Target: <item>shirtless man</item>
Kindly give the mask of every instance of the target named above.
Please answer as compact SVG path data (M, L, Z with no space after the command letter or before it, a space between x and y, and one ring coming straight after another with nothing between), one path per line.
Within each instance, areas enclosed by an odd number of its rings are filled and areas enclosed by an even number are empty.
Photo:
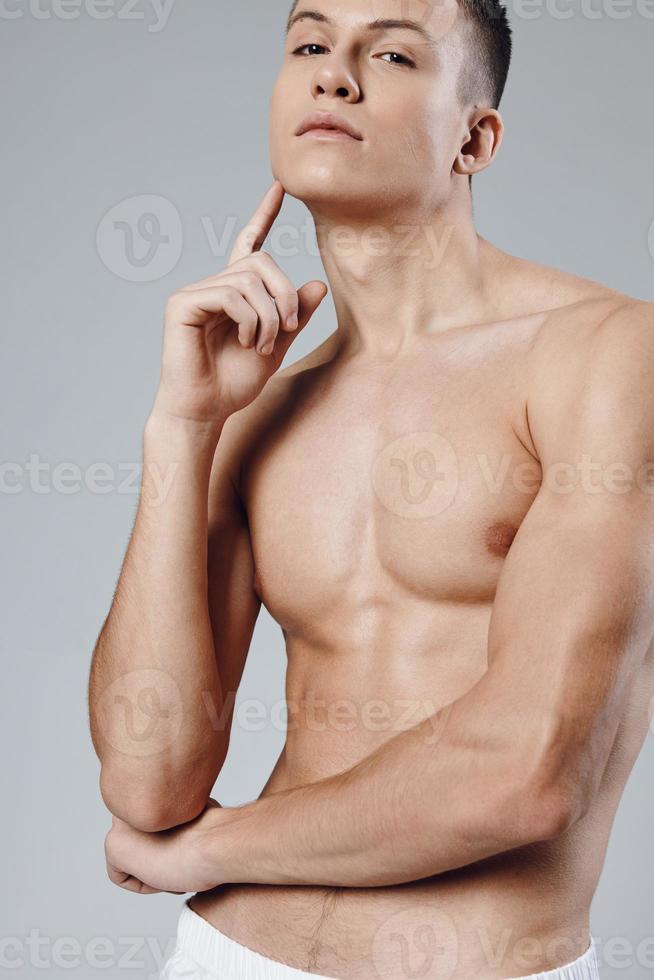
M491 165L503 137L498 105L511 51L508 25L477 7L415 2L412 27L399 0L299 0L293 11L271 107L272 186L236 242L225 271L177 292L167 304L160 386L144 431L143 485L137 517L111 610L94 651L89 693L93 741L101 761L101 792L114 817L105 845L109 875L120 886L139 892L196 893L182 905L177 946L161 977L491 980L542 973L547 979L591 980L599 976L588 916L621 793L645 738L654 686L654 306L585 280L508 255L476 234L468 179ZM227 753L235 696L262 601L283 630L288 655L286 743L261 796L239 807L222 807L209 797ZM338 324L324 344L282 371L282 359L327 293L320 280L295 288L262 247L288 191L312 213ZM351 133L318 130L312 112L334 112Z

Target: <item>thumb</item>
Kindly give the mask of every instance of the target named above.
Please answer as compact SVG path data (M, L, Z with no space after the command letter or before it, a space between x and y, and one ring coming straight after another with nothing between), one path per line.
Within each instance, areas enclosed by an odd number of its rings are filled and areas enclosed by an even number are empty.
M312 280L298 289L298 327L291 331L285 330L278 332L275 348L275 354L279 353L280 363L293 342L306 326L318 307L329 291L328 286L320 280Z
M298 291L299 304L298 313L299 326L295 332L295 334L305 326L311 318L320 304L327 294L329 290L326 284L319 280L312 280L301 287Z

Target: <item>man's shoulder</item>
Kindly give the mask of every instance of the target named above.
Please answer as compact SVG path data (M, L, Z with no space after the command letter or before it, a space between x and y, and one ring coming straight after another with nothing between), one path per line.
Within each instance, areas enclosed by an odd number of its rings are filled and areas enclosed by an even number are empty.
M568 357L577 366L589 365L592 358L604 349L615 347L626 348L627 353L654 335L654 302L639 299L617 291L599 289L598 292L544 311L539 328L535 336L534 353L539 371L546 370Z
M333 333L329 338L314 349L288 366L278 369L271 377L257 396L249 405L230 416L224 428L225 435L235 447L235 454L242 455L247 451L249 444L257 441L263 431L275 427L276 419L287 419L290 407L296 402L299 390L311 382L311 373L330 360L335 336Z
M643 346L650 346L654 335L654 303L639 299L595 281L560 269L504 253L498 262L497 274L502 283L507 308L506 321L524 325L525 330L516 330L516 338L525 338L528 350L526 361L519 364L530 418L538 413L544 420L550 421L560 416L560 406L571 404L581 390L590 391L590 379L597 381L601 372L595 369L604 361L604 383L610 383L611 372L618 379L617 361L622 359L623 367L631 360L636 361ZM613 358L614 350L620 354Z
M527 311L542 314L545 330L549 325L584 324L596 317L602 319L605 311L630 304L652 306L645 301L639 300L611 287L575 273L507 253L500 253L496 274L502 281L501 285L509 307L517 315Z
M278 369L271 377L255 400L244 410L240 413L245 424L250 427L256 425L257 420L268 420L278 410L288 410L290 399L294 399L300 389L311 383L311 375L331 359L335 337L334 333L321 344L289 365Z
M605 425L609 419L624 418L628 403L650 397L654 389L654 303L614 292L610 296L598 295L548 311L544 316L530 354L528 377L528 415L535 444L545 445L557 430L559 434L581 417Z
M275 374L271 380L281 382L289 381L296 376L319 367L329 361L333 356L336 337L335 332L324 341L305 355L286 367L281 369Z

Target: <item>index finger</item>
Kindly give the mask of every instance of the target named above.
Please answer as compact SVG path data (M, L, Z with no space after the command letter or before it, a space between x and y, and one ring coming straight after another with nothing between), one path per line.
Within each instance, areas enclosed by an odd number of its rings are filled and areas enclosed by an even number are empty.
M274 222L281 208L285 194L285 190L281 182L277 178L266 193L251 219L238 235L230 255L229 261L230 265L234 262L260 249Z

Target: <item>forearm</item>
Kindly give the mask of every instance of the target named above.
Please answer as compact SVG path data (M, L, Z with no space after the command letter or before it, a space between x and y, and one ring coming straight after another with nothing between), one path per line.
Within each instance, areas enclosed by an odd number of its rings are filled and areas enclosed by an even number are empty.
M160 821L169 806L171 826L201 811L214 783L206 762L216 763L228 735L212 727L204 698L208 698L220 715L222 698L207 601L207 522L209 477L221 427L202 428L152 413L145 427L143 438L143 473L139 506L111 608L94 650L89 681L89 712L93 742L102 765L101 786L106 803L120 817L146 828L149 818Z
M516 715L502 731L493 717L491 692L482 681L468 694L414 728L395 736L351 769L318 782L264 797L215 817L215 833L206 835L204 859L218 881L363 887L395 884L446 872L549 835L548 814L533 819L525 806L535 785L531 770L539 750L523 735L528 726Z

